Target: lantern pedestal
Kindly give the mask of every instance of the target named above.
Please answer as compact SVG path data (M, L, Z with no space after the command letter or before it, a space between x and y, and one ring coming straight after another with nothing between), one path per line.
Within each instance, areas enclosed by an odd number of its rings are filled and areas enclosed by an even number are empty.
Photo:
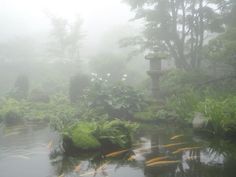
M152 96L156 99L160 98L160 87L159 82L161 74L161 60L156 57L157 56L151 55L150 54L145 57L148 61L149 59L150 65L150 70L146 73L150 76L152 83Z

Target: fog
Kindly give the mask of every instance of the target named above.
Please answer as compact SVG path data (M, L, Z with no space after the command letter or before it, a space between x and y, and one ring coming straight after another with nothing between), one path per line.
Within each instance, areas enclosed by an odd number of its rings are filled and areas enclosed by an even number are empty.
M69 83L69 78L79 72L89 73L98 71L91 65L97 61L103 62L101 57L106 56L108 61L112 63L112 57L117 56L121 62L125 63L125 68L120 69L119 76L113 76L118 78L128 70L132 73L147 64L141 55L133 57L129 56L133 49L121 48L118 42L124 38L137 35L141 32L141 23L129 20L134 17L134 13L130 11L130 7L119 0L104 0L100 1L86 0L87 1L79 0L25 0L1 0L0 13L0 32L1 60L5 62L2 67L8 70L5 72L14 71L7 74L7 78L1 78L7 81L2 84L1 90L5 93L13 85L14 81L18 75L23 74L30 75L32 87L40 87L48 78L55 80L57 76L59 80L63 80ZM51 53L61 44L56 42L55 31L58 26L53 26L53 20L57 19L60 24L65 23L65 30L71 31L77 20L79 27L79 32L81 36L78 46L78 53L77 60L81 62L76 66L70 63L76 60L67 62L69 56L65 57L59 56L59 51ZM59 62L65 63L67 65L72 65L72 69L66 70L66 66L53 66ZM141 74L137 73L137 77L146 77L146 69ZM8 69L5 67L7 61L13 64L7 64Z
M54 15L57 17L61 17L69 21L73 21L79 14L83 22L82 31L86 34L86 38L83 42L83 47L90 49L90 47L95 50L102 37L108 30L114 26L127 24L133 15L130 10L130 8L119 0L111 0L113 1L105 0L100 1L86 0L87 1L79 0L59 0L61 1L53 0L8 0L1 0L0 14L1 36L1 40L5 40L21 36L26 36L35 37L39 35L47 35L51 27L50 19L48 17L49 14Z
M73 177L77 176L118 177L217 177L235 177L236 171L236 53L236 0L230 0L33 0L0 0L0 177Z

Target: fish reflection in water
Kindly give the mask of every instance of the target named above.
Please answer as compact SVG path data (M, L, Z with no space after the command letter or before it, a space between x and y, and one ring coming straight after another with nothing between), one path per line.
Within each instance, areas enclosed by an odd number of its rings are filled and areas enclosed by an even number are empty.
M171 160L169 161L161 161L150 163L145 166L150 167L151 167L163 165L167 165L174 164L182 162L178 160Z
M176 135L170 138L170 140L174 140L180 138L184 136L183 134L178 134L180 135Z
M176 151L173 152L173 154L177 154L185 151L192 150L200 149L202 147L184 147L186 148L181 148L176 150Z

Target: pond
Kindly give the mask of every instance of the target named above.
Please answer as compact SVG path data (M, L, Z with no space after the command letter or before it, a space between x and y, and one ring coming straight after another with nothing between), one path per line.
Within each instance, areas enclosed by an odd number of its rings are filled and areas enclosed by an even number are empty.
M14 177L18 176L23 177L64 177L95 176L100 177L104 176L115 177L235 177L236 171L236 144L226 140L221 139L205 138L199 136L193 133L191 129L180 127L173 125L142 125L134 137L134 144L132 149L120 151L119 149L116 153L110 154L90 153L72 154L64 156L53 156L50 152L58 146L59 139L58 135L47 126L41 125L28 124L23 126L5 127L0 127L0 177ZM162 160L156 161L161 156Z

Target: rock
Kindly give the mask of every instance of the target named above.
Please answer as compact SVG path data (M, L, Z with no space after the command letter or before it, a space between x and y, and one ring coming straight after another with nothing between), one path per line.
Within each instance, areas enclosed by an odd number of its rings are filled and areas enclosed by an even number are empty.
M207 125L208 120L207 122L207 120L202 113L198 112L196 112L193 119L192 124L193 128L196 129L202 129L206 127Z

